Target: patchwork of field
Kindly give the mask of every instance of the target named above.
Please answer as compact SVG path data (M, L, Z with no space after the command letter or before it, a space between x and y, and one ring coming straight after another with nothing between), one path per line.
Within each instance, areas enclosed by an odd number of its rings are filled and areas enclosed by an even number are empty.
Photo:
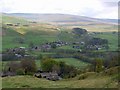
M78 41L81 39L76 39L72 33L68 33L67 31L58 32L60 31L50 32L52 31L48 32L50 31L45 32L47 31L34 31L35 29L32 31L30 31L26 33L23 35L17 32L13 29L8 29L3 31L4 35L2 37L2 46L3 44L2 49L4 50L8 48L11 48L18 47L22 46L27 48L30 44L31 43L35 43L33 44L38 45L43 44L47 42L51 42L55 41L60 40L68 42L73 42ZM117 31L114 35L113 32L102 32L102 34L95 34L94 37L98 37L100 38L107 39L109 43L110 50L115 51L113 50L117 50L118 46L118 35ZM59 48L66 49L68 49L75 50L71 47L73 46L64 46ZM22 42L22 43L19 42L23 41Z
M0 45L2 45L2 48L0 48L0 52L4 51L11 48L20 47L26 47L26 48L30 47L31 43L39 46L46 43L50 42L59 41L64 41L72 44L68 45L70 44L64 46L58 47L57 46L56 50L60 49L65 50L74 50L78 51L80 49L77 49L73 48L73 42L80 42L82 38L87 37L85 35L81 38L76 35L76 37L72 32L73 28L77 27L87 29L88 33L90 33L86 35L91 36L89 35L100 38L107 39L109 47L108 51L113 51L118 50L118 30L117 32L118 27L117 27L116 23L112 23L108 22L108 23L103 22L96 19L92 20L92 18L86 18L81 17L73 18L73 16L66 17L65 15L64 19L66 20L62 20L63 18L54 17L54 14L53 16L55 21L55 22L45 23L38 22L34 23L31 23L32 19L25 19L20 17L16 17L7 15L2 15L2 19L3 23L0 23L0 25L4 24L2 30L0 27L0 37L2 40L0 39ZM41 78L38 78L31 76L26 75L7 77L0 78L3 82L2 83L3 88L32 88L81 88L117 88L118 84L116 80L114 80L114 76L108 76L102 75L94 72L92 73L88 73L88 76L81 80L78 75L74 78L67 79L63 79L59 81L52 81ZM62 61L69 65L73 66L82 70L88 66L90 64L74 58L54 58L54 60L59 62ZM27 53L30 55L37 56L41 54L41 55L45 56L53 54L55 54L58 52L46 52L36 51L32 51ZM12 61L10 61L0 61L0 71L1 71L6 68L7 64ZM41 66L40 60L35 60L35 61L37 68L40 68ZM13 26L9 26L6 24L13 24ZM20 25L16 26L15 26L18 22L19 24ZM20 60L16 61L12 62L20 62ZM56 21L56 20L60 19L59 20L61 19L61 21ZM48 19L52 21L52 18ZM81 22L79 21L81 18ZM38 21L40 20L35 20ZM65 21L68 20L67 22Z
M59 22L55 23L43 23L39 22L35 23L31 23L31 20L26 19L19 17L17 17L6 15L3 14L2 17L3 24L13 24L13 26L7 26L2 25L8 29L2 29L2 50L0 51L10 48L18 47L22 46L27 48L30 44L31 43L35 43L33 44L38 45L43 44L47 42L51 42L59 40L63 41L72 42L79 41L80 39L77 40L71 32L72 30L72 28L77 27L83 28L88 30L88 32L101 32L104 34L96 34L95 37L103 38L108 40L109 42L109 46L112 51L117 49L118 39L118 38L117 34L113 34L112 35L113 31L117 32L117 25L112 23L104 23L98 22L95 20L94 22L90 22L89 20L93 20L88 18L83 18L84 19L88 19L88 21L88 22L83 20L83 23L82 21L80 22L61 22L62 24ZM65 46L63 47L59 47L65 49L70 49L75 50L69 46ZM20 23L19 26L14 26L16 23ZM28 25L29 26L24 26L24 25ZM22 43L19 42L23 41L22 42ZM82 20L82 16L81 18Z

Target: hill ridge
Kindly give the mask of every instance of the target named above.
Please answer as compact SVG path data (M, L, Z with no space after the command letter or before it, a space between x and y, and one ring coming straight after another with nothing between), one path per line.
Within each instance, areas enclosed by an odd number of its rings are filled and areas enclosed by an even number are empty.
M54 13L55 14L49 13L44 14L34 13L8 13L10 14L6 13L7 15L21 17L28 19L34 20L37 21L42 21L55 22L59 22L63 21L68 22L78 22L76 21L81 22L81 21L84 22L97 22L104 23L117 24L118 20L116 19L103 19L95 18L84 16L74 15L68 14Z

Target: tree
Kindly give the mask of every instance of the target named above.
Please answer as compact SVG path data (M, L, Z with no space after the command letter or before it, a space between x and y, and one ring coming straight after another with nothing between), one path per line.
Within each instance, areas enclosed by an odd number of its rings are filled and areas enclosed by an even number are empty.
M99 58L95 59L95 71L99 73L100 72L103 70L103 60Z
M112 56L110 61L109 62L109 68L112 67L119 66L119 62L120 56L116 55L114 56Z
M39 54L37 58L37 59L41 59L42 60L43 59L43 55L41 54Z
M61 75L64 74L65 62L61 62L63 61L59 62L60 68L60 73Z
M51 46L52 48L56 48L57 47L55 43L52 43Z
M20 62L14 61L10 61L12 62L8 62L5 66L4 70L2 71L7 71L16 73L18 75L23 75L24 73L24 71L21 67L21 66Z
M53 65L52 70L52 72L55 72L59 74L60 72L60 67L57 63L57 65Z
M20 69L21 66L19 62L13 61L9 62L5 65L5 72L6 70L11 72L15 72L19 69Z
M58 62L57 62L51 58L45 58L41 60L41 66L43 71L47 71L52 72L53 70L53 66L56 65L58 66Z
M86 34L87 32L87 30L82 28L73 28L73 33L78 34L76 35Z
M64 78L69 78L73 77L77 75L77 69L75 67L65 64L65 62L61 62L63 61L59 62L60 68L60 76Z
M41 61L41 66L43 71L54 72L59 73L57 74L64 78L68 78L76 76L77 72L77 69L72 66L65 64L65 62L58 62L50 58L46 58Z
M93 38L87 42L87 44L94 45L106 45L107 47L108 43L108 40L106 39L97 38Z
M21 60L21 66L24 71L25 74L32 73L36 71L36 67L35 60L29 59L25 59Z

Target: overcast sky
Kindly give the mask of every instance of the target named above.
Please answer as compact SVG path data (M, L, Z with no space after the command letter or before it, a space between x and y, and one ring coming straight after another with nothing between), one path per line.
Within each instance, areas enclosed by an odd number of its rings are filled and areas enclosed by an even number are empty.
M0 12L9 13L55 13L70 14L84 16L86 16L98 18L106 18L117 19L118 17L118 1L120 0L0 0L0 10L3 10Z

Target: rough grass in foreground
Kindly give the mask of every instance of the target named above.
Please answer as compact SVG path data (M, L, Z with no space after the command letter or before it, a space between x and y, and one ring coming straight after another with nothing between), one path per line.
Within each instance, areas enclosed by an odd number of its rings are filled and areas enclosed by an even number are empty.
M15 76L11 77L6 77L2 78L3 83L2 84L3 88L26 88L24 87L31 88L117 88L117 82L114 81L110 78L112 77L105 76L101 76L93 78L87 78L83 80L70 79L66 79L58 81L51 81L44 79L38 78L31 76Z

